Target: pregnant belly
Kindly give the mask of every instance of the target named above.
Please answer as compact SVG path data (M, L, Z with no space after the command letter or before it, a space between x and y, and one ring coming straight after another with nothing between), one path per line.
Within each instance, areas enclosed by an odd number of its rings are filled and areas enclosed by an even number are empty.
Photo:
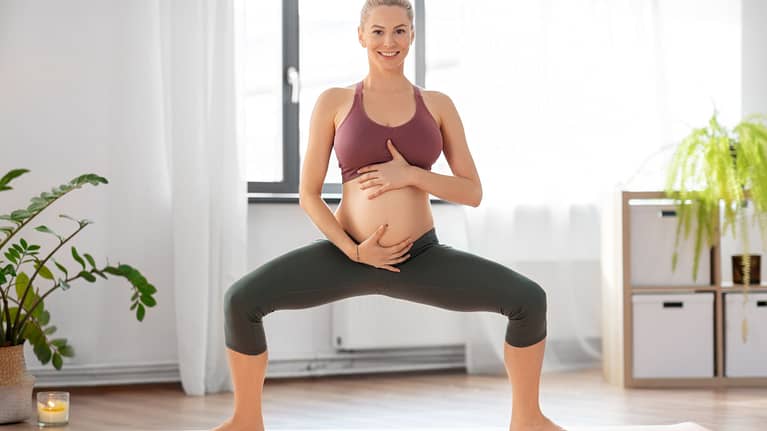
M410 186L395 190L388 191L372 199L368 199L367 195L376 188L361 190L356 178L343 184L343 192L341 202L335 213L336 218L350 236L358 242L365 241L380 225L388 223L388 227L379 242L383 246L391 246L409 237L414 240L433 227L433 220L428 195L425 191Z

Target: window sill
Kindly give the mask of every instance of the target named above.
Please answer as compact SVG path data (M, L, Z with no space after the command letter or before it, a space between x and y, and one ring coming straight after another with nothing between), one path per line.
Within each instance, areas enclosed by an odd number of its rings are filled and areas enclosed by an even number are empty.
M247 193L248 204L273 203L291 203L298 204L299 199L298 193ZM323 193L321 196L326 203L333 204L339 203L341 199L341 194L333 193ZM459 205L454 203L431 196L429 201L432 203L438 204Z

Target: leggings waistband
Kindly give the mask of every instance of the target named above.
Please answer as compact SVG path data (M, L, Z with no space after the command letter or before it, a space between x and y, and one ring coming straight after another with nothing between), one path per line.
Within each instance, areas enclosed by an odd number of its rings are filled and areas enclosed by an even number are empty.
M439 240L437 236L435 227L433 227L424 233L415 240L409 252L411 258L416 256L430 246L437 244L439 244ZM356 244L357 242L352 236L352 239Z
M423 234L414 241L413 245L408 253L411 255L411 260L420 254L428 248L439 243L435 228L433 227Z

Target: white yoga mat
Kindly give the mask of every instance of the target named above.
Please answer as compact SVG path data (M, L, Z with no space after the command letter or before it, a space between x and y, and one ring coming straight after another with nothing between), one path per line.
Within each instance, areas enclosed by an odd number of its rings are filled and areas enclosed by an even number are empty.
M558 424L568 431L713 431L692 422L685 422L681 423L664 425L633 425L611 426L567 426L567 424ZM460 428L384 428L386 429L360 428L354 429L340 427L336 428L288 429L273 429L273 431L508 431L507 427L482 427Z

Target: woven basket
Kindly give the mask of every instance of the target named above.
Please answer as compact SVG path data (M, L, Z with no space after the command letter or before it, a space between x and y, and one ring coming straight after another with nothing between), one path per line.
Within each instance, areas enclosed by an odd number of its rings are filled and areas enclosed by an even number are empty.
M35 377L26 372L24 357L23 345L0 347L0 407L0 424L19 422L28 419L32 412L32 395Z
M22 382L26 370L25 366L23 344L7 347L0 347L0 386L14 385Z

